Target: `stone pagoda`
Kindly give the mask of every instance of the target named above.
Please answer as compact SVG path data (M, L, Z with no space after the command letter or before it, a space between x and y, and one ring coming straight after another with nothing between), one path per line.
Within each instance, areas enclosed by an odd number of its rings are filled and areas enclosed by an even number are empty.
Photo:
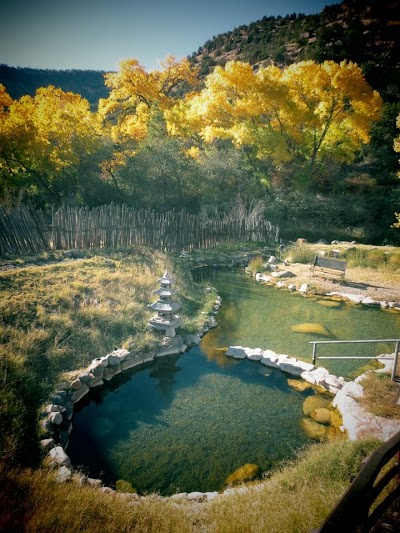
M174 280L169 275L167 270L162 277L158 281L160 284L160 288L155 291L159 298L157 302L153 303L148 306L152 310L157 311L157 315L152 317L149 322L149 326L153 328L157 331L164 332L165 336L171 339L176 336L176 329L181 325L181 321L180 317L174 314L181 306L178 302L174 301L173 298L177 292L172 286Z

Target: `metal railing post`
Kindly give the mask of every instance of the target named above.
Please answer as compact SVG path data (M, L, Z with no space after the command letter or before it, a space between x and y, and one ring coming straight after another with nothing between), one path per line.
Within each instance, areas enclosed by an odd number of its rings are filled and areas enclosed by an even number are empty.
M396 342L394 357L394 362L391 375L391 380L394 381L396 380L396 373L398 361L399 353L400 342L398 339Z
M349 344L376 343L374 344L392 342L396 343L394 357L389 359L394 361L393 368L391 374L391 378L394 382L396 380L396 376L397 366L399 361L400 351L400 339L366 339L362 340L347 340L325 341L312 341L308 342L313 345L312 362L314 366L316 364L317 356L317 348L318 344ZM333 359L337 360L348 359L378 359L382 356L320 356L319 359Z
M317 344L315 341L313 344L313 345L312 364L315 365L317 356Z

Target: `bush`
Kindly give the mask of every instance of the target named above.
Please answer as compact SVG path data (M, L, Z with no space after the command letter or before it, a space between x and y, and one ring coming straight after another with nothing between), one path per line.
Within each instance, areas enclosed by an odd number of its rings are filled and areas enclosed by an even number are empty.
M265 271L264 263L265 263L264 259L260 256L256 256L250 260L246 270L253 275Z
M284 252L284 256L287 261L294 263L298 263L309 264L313 262L315 257L315 250L310 248L305 245L294 245L287 248Z

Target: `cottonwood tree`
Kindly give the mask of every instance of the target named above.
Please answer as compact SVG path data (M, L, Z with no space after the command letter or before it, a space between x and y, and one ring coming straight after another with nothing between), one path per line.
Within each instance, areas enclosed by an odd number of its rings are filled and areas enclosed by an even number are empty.
M37 197L40 203L52 202L59 203L64 199L76 199L85 187L85 176L80 173L83 165L88 173L90 165L96 164L96 159L102 147L100 136L100 123L95 114L90 111L89 103L79 95L50 86L38 89L35 96L24 96L17 100L9 102L2 93L7 105L2 110L0 122L0 183L2 195L14 195L25 191L32 197Z
M110 136L114 144L114 149L112 157L103 163L103 170L109 173L115 184L119 179L119 173L130 164L131 159L136 156L140 143L145 140L149 132L149 125L154 117L168 109L173 105L176 92L182 84L191 85L198 83L197 72L186 59L178 61L170 55L161 64L162 70L147 72L137 59L129 59L122 61L118 72L105 74L105 82L110 91L109 98L99 100L99 113L103 120L103 126Z
M211 142L217 139L230 139L237 147L248 146L256 149L258 158L270 160L277 169L288 163L299 166L309 182L320 167L331 161L346 163L352 161L362 145L368 142L371 126L379 117L382 103L379 94L371 89L365 80L359 67L351 62L335 63L328 60L320 65L310 60L289 66L284 71L274 66L262 67L255 73L248 63L230 62L223 67L216 67L206 80L204 89L198 93L190 94L167 113L168 126L171 134L189 135L194 139L196 134L205 142Z

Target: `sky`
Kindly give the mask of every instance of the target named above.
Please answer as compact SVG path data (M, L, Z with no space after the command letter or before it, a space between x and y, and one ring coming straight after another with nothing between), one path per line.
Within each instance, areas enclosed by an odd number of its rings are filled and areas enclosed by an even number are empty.
M265 16L284 16L295 12L308 14L320 12L325 5L340 3L340 0L202 0L198 2L190 0L3 0L0 12L0 63L16 67L27 67L49 69L68 69L117 70L119 62L124 59L135 58L149 71L160 68L160 62L169 55L180 59L197 51L206 41L219 34L260 19Z

